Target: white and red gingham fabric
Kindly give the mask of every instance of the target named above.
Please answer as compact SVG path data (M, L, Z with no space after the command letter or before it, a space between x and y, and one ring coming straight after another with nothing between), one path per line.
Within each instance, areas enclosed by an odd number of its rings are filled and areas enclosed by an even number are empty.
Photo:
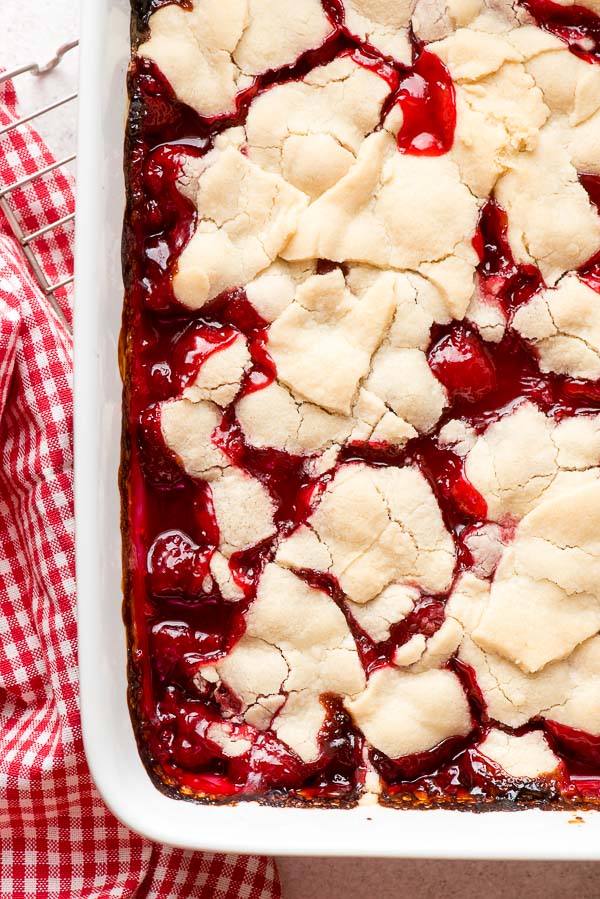
M0 898L5 899L103 899L110 897L183 899L278 899L281 893L273 860L186 852L151 843L126 830L106 809L91 780L83 752L78 705L72 468L71 338L36 286L0 212ZM31 232L73 211L72 185L67 175L59 170L12 195L11 204L23 227ZM0 140L0 185L8 185L54 161L34 129L24 126ZM56 283L72 271L72 229L67 225L37 240L34 248L51 283ZM17 108L13 86L0 87L0 126L14 120ZM62 290L59 303L67 320L71 319L71 290Z

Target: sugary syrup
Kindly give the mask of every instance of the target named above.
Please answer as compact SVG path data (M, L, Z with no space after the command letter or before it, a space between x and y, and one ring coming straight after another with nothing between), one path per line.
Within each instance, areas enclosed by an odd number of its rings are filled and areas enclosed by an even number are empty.
M159 403L179 395L192 382L203 361L244 335L253 360L239 393L263 390L277 375L267 344L268 325L250 305L242 287L221 296L195 314L176 303L171 284L179 256L195 229L197 212L175 186L186 160L207 153L220 130L243 123L252 98L274 85L299 78L344 53L385 80L390 90L381 119L397 104L404 116L397 138L399 153L442 155L452 148L456 118L455 92L449 73L439 59L413 40L413 65L402 66L347 30L341 0L322 0L332 28L323 45L282 70L263 73L239 94L233 115L205 120L179 101L155 64L139 59L132 63L129 85L131 104L127 138L128 201L123 249L127 293L121 351L125 380L124 464L122 474L126 552L126 616L129 626L131 670L130 700L144 758L162 783L184 795L225 800L249 796L275 801L344 803L356 799L365 777L363 739L336 697L322 697L326 712L318 759L308 765L275 736L244 723L236 696L202 676L202 668L223 657L244 633L244 613L253 601L260 572L274 554L275 540L268 540L230 559L233 576L244 594L236 603L224 599L211 572L211 560L220 542L209 485L189 479L162 441ZM439 425L459 417L480 432L526 397L552 416L583 414L600 409L600 385L541 373L533 350L510 329L511 314L545 284L536 267L515 264L508 245L506 216L493 200L483 208L474 244L480 256L477 277L482 298L501 307L508 327L500 343L485 343L475 329L460 323L433 328L428 355L430 367L447 390L450 403ZM561 777L525 783L509 779L475 749L491 725L472 670L455 659L448 663L461 679L470 703L473 727L467 738L446 740L426 753L392 760L372 749L369 760L385 781L388 803L418 805L552 802L596 798L600 791L600 739L550 722L533 722L530 727L543 728L562 761ZM436 433L413 440L402 451L384 444L346 445L337 464L416 465L430 482L457 548L457 575L474 564L464 536L487 520L486 501L468 480L460 456L438 443ZM213 438L232 463L262 481L273 499L278 535L285 535L304 521L335 472L314 476L303 457L249 446L230 406ZM366 674L390 663L395 650L416 634L433 635L442 624L447 596L421 596L408 618L392 626L388 640L376 644L349 614L336 579L307 569L298 574L314 587L325 591L347 616ZM541 25L561 37L578 56L596 62L597 17L579 7L562 7L545 0L521 0ZM220 723L251 748L230 758L211 736L211 726ZM594 203L600 200L598 176L580 176ZM600 287L597 261L592 259L581 275L594 287ZM140 21L168 0L140 1ZM332 266L323 259L319 271Z

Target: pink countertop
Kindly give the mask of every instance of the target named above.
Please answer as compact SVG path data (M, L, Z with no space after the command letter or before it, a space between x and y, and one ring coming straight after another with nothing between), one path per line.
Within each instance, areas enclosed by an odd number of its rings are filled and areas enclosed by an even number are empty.
M600 863L524 862L487 862L435 861L318 859L314 858L292 859L278 859L284 899L509 899L600 899Z

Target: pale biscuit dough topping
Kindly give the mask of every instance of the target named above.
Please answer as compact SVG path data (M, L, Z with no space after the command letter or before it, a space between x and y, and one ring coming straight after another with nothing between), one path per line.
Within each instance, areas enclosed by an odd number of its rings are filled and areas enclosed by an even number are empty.
M542 371L551 371L577 378L597 380L600 376L600 309L597 302L598 294L572 273L562 279L556 287L537 294L524 306L518 309L514 316L513 325L525 339L532 341L538 352Z
M361 298L356 298L347 290L341 270L336 269L329 274L313 276L301 285L292 304L286 308L269 329L268 349L277 367L279 378L298 395L332 412L349 413L360 382L368 372L371 356L389 325L394 311L391 273L382 275ZM330 366L328 377L324 382L322 372L325 365Z
M245 133L249 158L267 170L278 174L314 199L331 187L349 170L366 135L372 132L379 122L384 101L390 93L390 87L382 77L358 64L349 56L336 58L328 65L311 70L302 80L278 85L258 95L249 108L245 126Z
M458 658L473 669L491 719L509 727L518 728L535 718L542 717L594 735L600 734L600 705L597 692L600 681L600 639L597 635L583 642L565 659L550 663L537 672L527 673L512 662L491 651L483 651L472 637L489 603L489 585L467 574L456 586L447 608L447 614L456 619L464 627L464 636L459 648Z
M441 670L431 670L416 674L406 673L389 668L379 670L372 675L365 691L353 699L345 700L346 707L371 744L390 758L398 758L430 749L449 737L465 736L470 732L472 725L469 707L459 680L452 672Z
M278 176L262 170L239 151L230 146L222 150L215 149L204 158L188 160L181 183L182 192L193 200L199 211L198 227L179 259L178 270L172 282L176 298L190 309L199 308L224 291L249 281L272 263L295 230L300 213L307 203L307 197Z
M470 481L486 500L488 519L501 522L506 519L519 520L543 501L555 495L569 493L580 486L598 479L600 459L597 432L599 420L597 415L582 416L557 423L532 404L525 402L492 424L478 437L466 456L465 471ZM535 454L527 450L535 445Z
M344 16L345 24L350 32L364 39L384 55L394 57L398 62L409 64L412 57L412 48L408 32L414 7L414 0L404 0L392 4L384 0L343 0Z
M183 396L194 402L208 400L224 407L231 403L239 391L244 373L250 368L251 360L246 341L242 335L237 335L232 342L219 351L208 356L199 367L198 372L183 391Z
M457 166L445 156L430 157L399 154L394 137L385 130L367 136L349 172L301 213L295 232L282 254L288 260L324 258L340 262L359 262L385 269L414 269L455 256L475 266L476 258L470 242L476 226L478 203L461 179ZM405 199L401 204L396 201L399 195Z
M204 116L215 116L230 113L235 109L235 98L239 90L251 84L252 76L293 63L306 51L319 46L334 31L319 0L304 0L302 8L290 0L204 0L193 4L189 11L172 4L156 11L151 18L149 40L139 47L139 54L155 62L169 81L177 97Z
M600 738L600 274L600 213L600 65L583 37L575 52L537 16L537 5L483 0L192 0L155 9L137 54L165 78L177 102L191 108L203 122L193 153L182 139L172 187L192 216L189 234L172 263L172 314L230 329L184 381L173 379L156 400L158 427L153 439L182 481L156 489L202 490L204 519L190 511L194 540L158 574L185 568L172 594L199 601L189 584L201 580L232 632L196 652L179 638L178 651L193 672L194 702L207 702L206 745L228 762L249 765L248 793L264 791L257 771L281 750L304 772L294 789L323 774L341 744L337 726L352 746L356 794L377 791L379 782L414 783L464 759L465 746L506 790L531 781L558 789L570 761L560 742L573 732ZM439 68L438 82L416 66L424 51ZM185 690L182 665L168 689Z
M358 603L369 602L391 583L402 579L408 583L413 583L432 593L444 592L450 586L455 560L454 544L445 527L433 493L425 478L414 468L373 468L363 465L347 465L339 469L321 499L316 509L298 533L282 543L278 561L294 568L304 568L304 542L310 543L310 555L323 561L310 567L332 571L348 598Z
M318 736L325 718L325 709L319 700L322 693L334 692L343 695L354 695L364 689L365 679L353 639L342 613L322 592L308 586L292 573L275 565L268 565L261 578L256 598L248 614L246 632L230 654L216 666L219 678L238 695L247 711L281 695L282 701L271 724L272 729L308 763L319 755ZM286 598L285 604L281 600L282 593Z
M543 734L538 731L533 731L520 736L515 736L493 728L478 747L479 752L498 766L511 777L530 779L556 771L560 762L559 758L552 752Z

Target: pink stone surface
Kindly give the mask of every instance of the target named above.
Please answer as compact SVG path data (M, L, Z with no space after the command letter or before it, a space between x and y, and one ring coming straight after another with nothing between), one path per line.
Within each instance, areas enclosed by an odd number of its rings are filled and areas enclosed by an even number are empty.
M600 863L592 862L567 863L559 862L485 862L346 859L278 859L284 899L565 899L600 899Z

